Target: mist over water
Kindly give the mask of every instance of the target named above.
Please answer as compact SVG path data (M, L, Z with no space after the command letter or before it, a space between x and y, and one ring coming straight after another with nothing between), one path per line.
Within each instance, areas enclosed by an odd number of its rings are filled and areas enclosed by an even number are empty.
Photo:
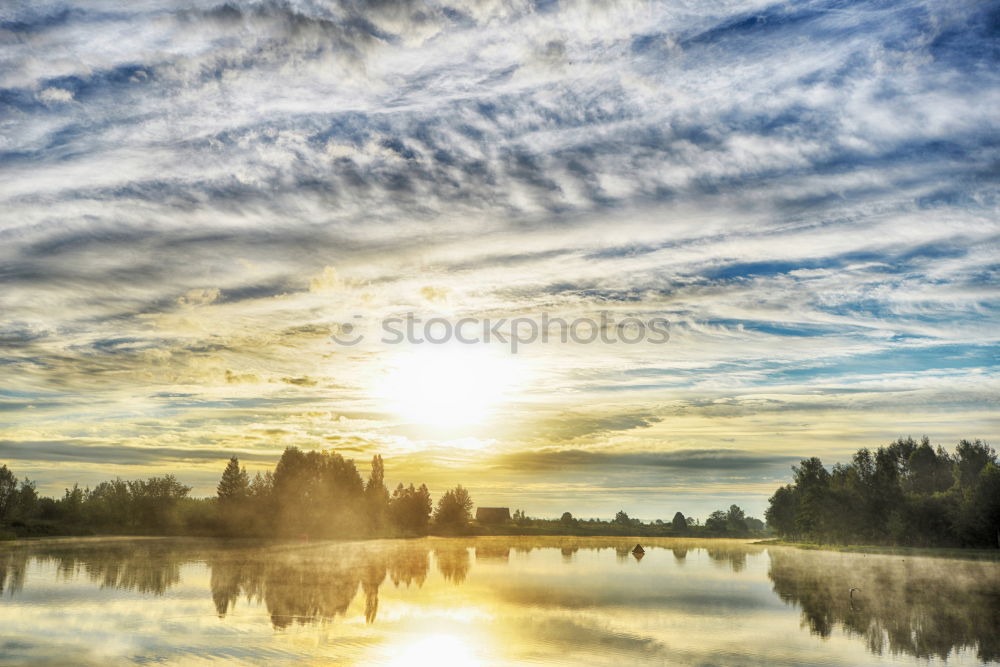
M801 551L725 540L643 539L644 555L633 554L634 541L626 538L511 538L503 537L307 543L262 543L184 539L69 539L0 545L0 662L113 664L154 661L181 663L222 661L266 664L318 661L373 664L617 664L641 662L700 664L1000 664L1000 562Z

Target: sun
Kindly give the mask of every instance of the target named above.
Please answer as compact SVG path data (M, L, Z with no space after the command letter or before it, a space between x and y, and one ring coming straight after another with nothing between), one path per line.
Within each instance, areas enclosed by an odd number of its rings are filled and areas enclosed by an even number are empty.
M495 414L496 410L509 398L521 375L517 360L496 350L464 345L427 345L410 348L391 357L377 383L374 394L384 408L410 423L443 429L469 426L482 423Z

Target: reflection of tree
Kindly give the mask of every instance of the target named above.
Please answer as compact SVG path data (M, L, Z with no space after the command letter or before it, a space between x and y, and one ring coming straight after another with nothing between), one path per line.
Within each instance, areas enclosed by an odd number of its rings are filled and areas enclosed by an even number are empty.
M510 548L508 545L488 544L477 544L475 548L476 560L494 560L507 562L509 560Z
M468 549L464 546L454 546L450 545L437 547L433 550L439 571L445 579L456 584L463 583L470 567L470 561Z
M677 561L678 565L682 565L685 561L688 552L687 548L678 547L674 547L672 551L676 561Z
M77 543L71 542L48 547L45 551L32 554L39 562L54 561L58 573L65 579L69 579L81 572L104 588L113 588L147 594L161 595L180 581L180 567L190 556L185 557L184 551L180 545L162 540L145 540Z
M746 566L746 560L747 554L745 550L738 549L707 548L706 553L712 561L722 564L728 563L733 572L740 572L744 570Z
M310 559L302 561L289 560L262 564L268 570L264 581L263 599L271 617L272 625L277 628L287 627L294 621L303 624L319 619L328 619L345 614L358 589L361 573L357 563L352 563L341 560Z
M362 588L366 596L365 609L365 614L366 622L371 623L375 621L378 609L378 591L387 574L387 566L384 559L376 559L378 560L368 562L365 566L362 575Z
M360 588L365 596L365 618L368 623L376 621L379 605L379 589L388 576L395 585L416 583L422 585L427 575L429 558L427 547L405 542L376 549L355 545L301 549L267 549L250 553L236 550L227 550L216 553L208 562L211 572L212 594L220 617L232 610L240 597L263 602L275 628L285 628L294 623L303 624L345 615Z
M13 549L0 554L0 596L6 591L13 595L18 593L23 589L28 561L27 553L19 549Z
M574 554L575 554L579 551L578 547L563 546L560 550L564 562L571 562Z
M241 559L217 558L209 561L211 571L210 586L214 603L219 617L223 618L234 609L237 601L244 592L246 592L248 571L253 568L249 562Z
M803 620L814 634L827 637L838 624L850 635L862 638L873 653L907 654L924 659L946 659L952 651L962 649L975 650L982 662L1000 659L1000 583L995 564L964 561L848 555L771 550L770 576L776 593L785 601L801 607ZM849 592L852 587L861 589L852 602Z
M403 584L409 587L413 582L420 588L426 579L429 569L429 553L427 547L407 545L393 549L390 556L387 560L387 567L389 576L395 586Z

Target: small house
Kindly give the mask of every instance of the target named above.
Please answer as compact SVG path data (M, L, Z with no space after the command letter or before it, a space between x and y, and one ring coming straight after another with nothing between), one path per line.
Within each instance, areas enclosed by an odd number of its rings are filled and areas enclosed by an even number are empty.
M512 519L508 507L478 507L476 511L476 521L482 524L500 524L508 522Z

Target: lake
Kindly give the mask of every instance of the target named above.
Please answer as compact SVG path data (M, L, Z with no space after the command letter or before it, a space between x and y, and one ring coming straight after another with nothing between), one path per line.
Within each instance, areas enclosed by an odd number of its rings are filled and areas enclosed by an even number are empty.
M558 664L566 665L693 664L979 664L1000 661L1000 563L992 562L806 551L725 540L643 539L644 556L630 554L635 538L446 538L308 543L260 543L186 539L72 539L0 544L0 663L109 664L157 662L195 664L216 662L433 665Z

